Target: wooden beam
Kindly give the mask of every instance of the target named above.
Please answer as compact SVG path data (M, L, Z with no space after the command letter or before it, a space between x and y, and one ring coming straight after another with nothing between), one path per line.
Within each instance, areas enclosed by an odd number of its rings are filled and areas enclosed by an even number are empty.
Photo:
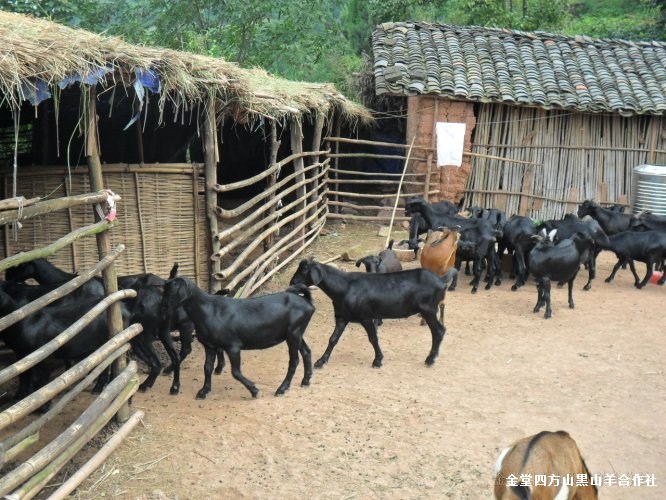
M298 155L303 154L303 137L302 124L299 117L291 118L290 125L291 145L292 153ZM297 175L295 181L297 183L303 183L296 192L296 199L303 199L303 209L307 204L305 197L306 188L305 183L304 161L302 157L298 157L293 161L294 171ZM299 225L306 217L306 213L302 212L294 223ZM300 235L304 234L305 229L303 227L303 233Z
M215 237L218 233L218 225L216 209L217 205L217 192L215 189L217 182L217 143L216 103L211 97L206 105L203 117L203 135L204 159L206 190L205 195L206 210L209 226L209 236L208 240L211 246L213 255L220 251L220 242ZM221 270L220 261L216 260L208 259L209 273L209 291L213 293L221 289L221 285L213 276Z
M96 102L97 93L95 85L88 87L83 87L88 89L88 95L87 110L88 120L86 124L86 159L89 171L91 189L98 192L104 190L104 183L102 173L101 161L99 153ZM123 331L123 320L119 303L113 303L107 312L107 317L110 337L116 335ZM112 263L102 271L102 277L106 294L110 294L118 291L117 275L115 267ZM96 235L99 259L102 259L111 252L111 239L107 230ZM114 376L118 376L127 367L127 356L121 356L113 363L112 372ZM129 416L129 407L126 403L121 408L116 416L117 422L125 422ZM99 220L99 215L93 209L95 220Z

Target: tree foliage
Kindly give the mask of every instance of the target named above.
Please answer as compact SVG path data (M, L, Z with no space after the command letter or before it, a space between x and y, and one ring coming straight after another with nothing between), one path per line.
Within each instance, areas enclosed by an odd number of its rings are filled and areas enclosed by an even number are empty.
M666 0L0 0L0 9L46 17L62 23L106 34L122 36L130 42L162 46L222 57L245 66L259 66L286 78L315 81L332 81L346 92L349 76L360 69L363 54L371 54L371 37L374 27L384 22L413 20L439 22L450 24L504 27L529 31L535 30L631 39L666 39Z

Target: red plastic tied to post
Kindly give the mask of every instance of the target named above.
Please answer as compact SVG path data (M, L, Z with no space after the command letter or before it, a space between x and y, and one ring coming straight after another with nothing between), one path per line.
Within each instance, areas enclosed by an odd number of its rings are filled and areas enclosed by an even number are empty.
M108 212L105 217L106 220L110 222L114 221L116 217L116 208L115 193L109 189L105 189L104 192L106 192L108 195L106 202L109 211Z

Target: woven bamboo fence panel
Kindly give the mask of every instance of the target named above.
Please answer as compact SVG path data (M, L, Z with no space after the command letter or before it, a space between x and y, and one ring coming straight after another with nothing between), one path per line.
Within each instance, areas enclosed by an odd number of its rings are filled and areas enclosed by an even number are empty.
M119 275L150 272L166 277L175 261L179 263L179 275L194 278L201 287L208 283L206 226L203 176L193 180L194 172L192 165L186 164L177 169L165 167L160 172L160 166L151 166L145 174L140 167L125 172L121 166L104 166L104 186L122 197L122 202L118 204L117 225L111 233L112 244L124 243L127 249L115 265ZM95 220L90 206L80 206L23 221L16 240L6 227L0 256L10 256L18 252L42 246L68 233L74 228L92 224ZM19 170L17 193L27 198L36 196L53 198L90 192L87 169L73 169L70 175L60 167L34 169L26 167ZM78 241L55 254L50 260L57 266L69 271L76 272L96 262L97 249L95 240L89 238ZM11 174L4 174L5 193L11 188Z
M541 219L557 218L574 210L577 204L586 199L594 199L602 203L629 203L633 167L646 163L666 164L666 118L655 116L622 117L617 115L602 115L485 104L480 106L474 138L473 152L530 162L543 165L522 165L490 158L474 157L472 170L466 185L466 195L470 205L504 209L508 215L519 213Z

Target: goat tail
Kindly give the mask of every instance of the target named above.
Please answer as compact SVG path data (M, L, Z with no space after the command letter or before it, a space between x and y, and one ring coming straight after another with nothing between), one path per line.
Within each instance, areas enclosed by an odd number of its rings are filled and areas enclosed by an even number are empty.
M175 278L177 276L178 272L179 264L176 262L175 262L169 274L169 275L168 279L171 280Z
M392 238L388 243L387 249L392 250L392 247L394 243L394 241Z
M291 286L286 289L286 292L293 293L301 296L307 300L312 305L312 300L311 293L309 289L306 285L302 284L297 284Z

